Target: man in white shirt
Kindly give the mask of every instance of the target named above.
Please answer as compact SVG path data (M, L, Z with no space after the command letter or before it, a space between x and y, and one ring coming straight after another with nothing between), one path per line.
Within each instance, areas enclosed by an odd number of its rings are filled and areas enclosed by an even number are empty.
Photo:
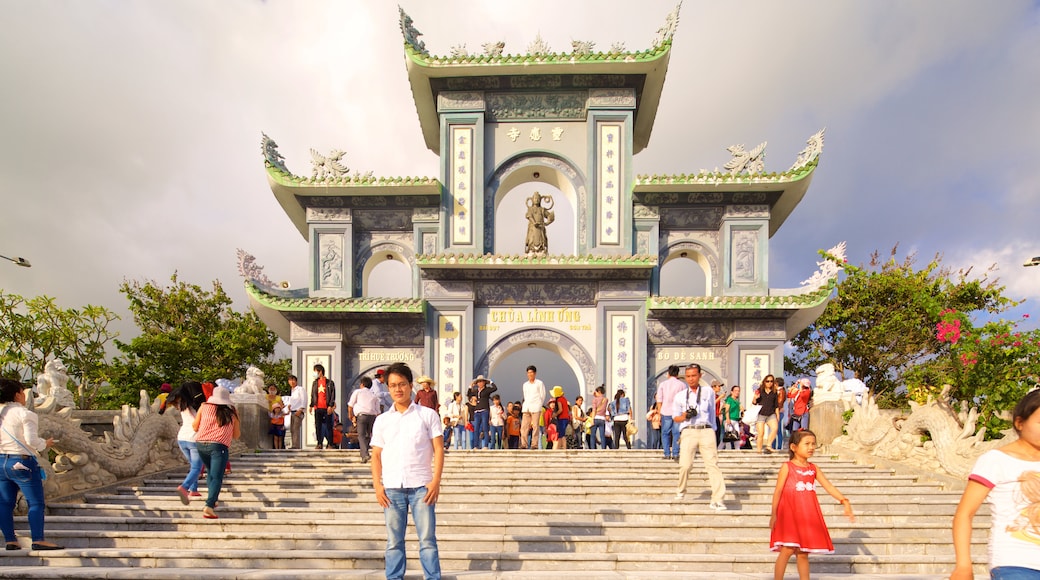
M303 428L307 406L307 397L306 388L298 383L296 375L290 375L288 379L290 390L289 410L291 414L290 421L290 436L291 448L299 450L303 449L304 439L304 433Z
M387 384L393 403L392 407L376 419L373 432L371 469L375 494L378 502L383 508L388 534L385 556L385 571L387 580L403 579L406 571L405 536L408 512L410 508L419 541L419 557L425 580L440 580L441 573L436 535L435 505L438 498L444 460L443 438L441 421L437 412L413 402L412 371L405 363L394 363L386 370Z
M668 378L659 384L655 397L657 408L661 416L661 436L664 460L679 460L679 437L673 417L677 413L673 406L673 402L677 394L687 389L686 384L678 378L680 371L678 365L670 365L667 370Z
M701 370L699 364L691 364L686 367L685 377L688 388L677 394L673 400L673 421L677 423L680 436L679 479L676 500L682 500L685 495L689 474L698 448L704 461L712 493L709 507L719 512L728 509L722 501L726 491L726 487L722 473L718 466L718 454L715 429L715 392L709 387L700 386Z
M529 447L537 449L540 445L539 419L546 396L546 391L544 383L536 378L537 370L535 366L531 365L526 368L528 381L523 384L522 420L521 425L520 442L521 450ZM533 432L533 440L529 436Z
M380 406L379 401L375 394L371 392L372 380L368 377L360 377L360 388L354 390L348 402L348 418L357 428L362 463L366 463L371 459L370 448L375 420L380 413Z
M385 384L383 382L386 376L386 371L383 369L378 369L372 382L371 390L377 397L380 403L380 412L384 411L392 405L392 399Z

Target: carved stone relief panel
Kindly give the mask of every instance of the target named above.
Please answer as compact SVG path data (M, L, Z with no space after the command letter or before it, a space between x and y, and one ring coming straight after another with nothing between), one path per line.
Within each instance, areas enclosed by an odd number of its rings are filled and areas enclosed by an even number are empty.
M344 285L344 251L343 244L344 240L342 234L318 233L319 263L319 289L342 289Z
M591 304L595 296L595 285L586 283L578 284L568 284L546 283L524 284L495 283L487 284L479 283L476 288L476 302L481 305L503 305L526 304L538 305L545 304Z
M757 271L758 231L754 230L733 229L731 233L731 245L733 258L731 275L734 283L752 283L756 282Z
M347 223L351 222L352 214L352 210L348 208L307 208L307 214L306 218L308 223Z
M636 250L637 254L650 254L650 232L644 231L637 231L636 236Z
M597 300L611 298L624 298L636 300L643 300L649 296L649 290L647 281L605 281L599 283L596 298Z
M422 321L391 321L393 322L365 324L345 322L342 326L344 343L352 345L414 346L422 347L424 340L424 325Z
M696 207L692 208L672 207L661 207L661 221L662 227L670 229L718 229L721 225L722 218L724 211L724 207Z
M625 88L621 89L589 89L588 106L592 108L629 109L636 107L636 95L634 89Z
M769 206L762 204L754 205L726 205L725 218L764 218L768 219L770 215Z
M485 107L484 93L475 91L469 91L467 92L442 92L438 94L437 101L437 105L438 111L483 111Z
M430 207L423 207L419 208L413 208L412 213L412 219L413 223L435 223L439 222L440 216L438 208Z
M535 92L513 93L488 93L486 98L487 102L487 121L578 119L585 119L588 93L584 91L559 91L542 93Z
M332 340L342 340L342 334L339 322L323 322L301 321L295 321L290 323L290 338L291 342L321 340L325 341Z
M356 230L374 231L375 230L411 230L412 226L412 211L399 210L355 210L353 218Z
M438 241L438 234L431 232L422 232L422 253L429 255L437 253Z
M467 281L423 280L423 298L427 300L446 298L472 300L474 295L473 283Z
M756 320L739 319L734 321L734 326L733 339L778 338L782 339L786 337L786 321L774 319Z
M657 319L648 319L646 323L648 339L651 344L664 345L670 344L685 345L718 345L726 343L733 329L732 322L691 321L687 320Z
M660 219L660 214L658 206L651 206L640 204L634 204L633 209L633 215L635 219Z

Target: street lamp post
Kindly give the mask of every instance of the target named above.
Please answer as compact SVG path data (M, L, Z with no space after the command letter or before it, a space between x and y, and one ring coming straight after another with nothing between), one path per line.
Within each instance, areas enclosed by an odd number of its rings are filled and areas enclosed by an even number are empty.
M1024 267L1027 267L1040 266L1040 256L1037 256L1032 258L1024 264Z
M26 259L22 257L15 257L13 258L1 255L0 254L0 258L11 262L19 266L28 268L31 267L31 263Z

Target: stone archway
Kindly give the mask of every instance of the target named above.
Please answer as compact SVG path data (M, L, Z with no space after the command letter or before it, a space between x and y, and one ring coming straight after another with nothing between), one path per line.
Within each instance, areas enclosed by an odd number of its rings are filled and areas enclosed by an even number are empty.
M580 255L586 252L588 235L588 206L587 191L584 177L573 163L560 157L544 152L519 156L505 162L491 175L485 189L485 194L490 203L484 203L484 243L485 251L495 254L495 213L503 196L518 185L530 181L520 175L519 170L539 170L540 176L538 180L559 189L575 207L576 254Z
M595 360L583 346L568 335L552 329L538 327L520 330L503 337L490 346L476 365L476 374L491 376L491 371L498 361L533 343L541 347L558 353L563 361L567 364L582 383L578 387L578 393L587 396L595 384Z

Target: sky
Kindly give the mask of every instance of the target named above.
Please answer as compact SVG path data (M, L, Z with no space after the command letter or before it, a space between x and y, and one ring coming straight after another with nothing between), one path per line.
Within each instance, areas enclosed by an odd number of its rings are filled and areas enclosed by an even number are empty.
M127 341L135 331L118 284L125 279L167 281L175 271L183 281L204 285L219 278L241 309L248 305L235 262L237 247L254 254L272 280L306 285L307 245L278 205L268 185L260 148L261 131L274 138L294 174L310 175L309 150L343 149L348 167L379 176L438 176L438 158L425 148L407 79L396 3L381 1L113 1L76 2L0 0L6 24L0 47L0 255L26 257L32 269L0 261L0 290L26 296L53 295L61 306L104 305L125 318L117 327ZM724 166L728 145L767 142L766 171L790 168L809 135L826 127L826 144L808 194L770 243L770 286L793 288L816 271L817 251L847 240L849 263L864 264L873 251L916 252L922 265L939 253L947 266L983 271L993 264L1008 296L1027 301L1005 317L1040 319L1040 268L1023 268L1023 262L1040 254L1040 100L1040 7L1034 2L849 0L684 2L650 146L634 158L636 174L684 173ZM448 54L456 44L478 53L483 42L504 40L507 53L524 53L538 34L556 51L569 53L571 40L591 40L602 50L621 40L630 51L648 49L674 4L669 1L484 1L401 2L432 54Z

